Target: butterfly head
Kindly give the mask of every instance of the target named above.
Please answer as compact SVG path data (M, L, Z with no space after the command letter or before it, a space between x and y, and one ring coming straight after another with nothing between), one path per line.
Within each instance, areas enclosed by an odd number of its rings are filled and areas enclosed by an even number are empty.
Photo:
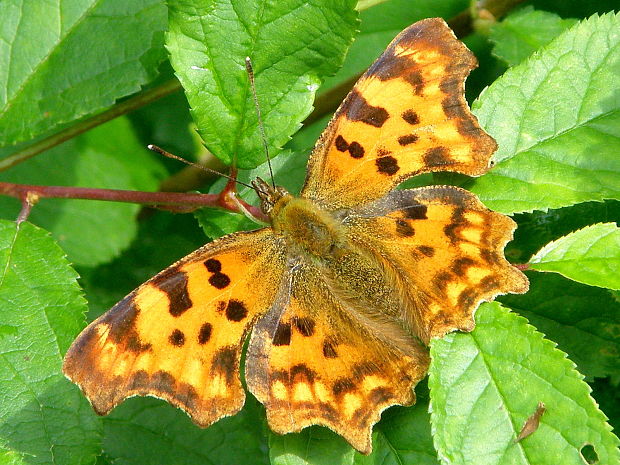
M282 199L286 197L291 197L287 190L279 186L272 186L259 177L251 182L260 200L260 208L263 213L271 217L275 205Z

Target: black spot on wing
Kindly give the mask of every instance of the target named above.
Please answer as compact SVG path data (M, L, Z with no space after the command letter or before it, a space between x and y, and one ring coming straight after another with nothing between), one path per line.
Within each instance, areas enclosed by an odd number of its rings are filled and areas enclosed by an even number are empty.
M412 70L404 76L405 81L409 83L412 87L416 95L422 95L424 88L424 80L420 72L416 70Z
M463 276L466 272L469 267L476 265L476 261L469 257L461 257L453 261L451 267L452 271L458 276Z
M293 323L298 332L305 337L309 337L314 334L315 326L315 321L310 318L304 317L296 317L293 319Z
M418 141L419 138L420 137L414 134L409 134L402 136L398 137L398 142L401 146L405 146L409 145Z
M214 273L218 273L220 272L222 267L220 261L216 259L210 258L212 259L209 259L204 262L205 266L209 272Z
M358 143L358 142L354 141L349 145L348 151L349 149L350 156L353 158L358 159L363 157L365 152L363 147Z
M445 291L447 287L448 283L452 281L452 275L448 272L441 272L436 275L432 280L433 284L436 288L437 289L441 291Z
M376 165L379 172L388 175L393 175L400 170L397 161L394 157L390 156L385 156L376 159Z
M226 318L230 321L238 322L244 319L247 315L248 311L244 304L240 301L235 299L231 299L228 303L226 310Z
M144 343L141 339L136 330L135 324L140 311L136 305L133 294L126 297L118 303L107 313L102 317L101 322L109 327L108 338L116 344L124 344L128 350L137 353L151 350L152 347L150 343ZM78 339L86 344L98 335L93 327L90 331Z
M305 381L312 384L315 380L317 375L315 371L311 369L305 364L297 364L292 366L290 372L290 377L293 382L300 381Z
M409 237L415 235L415 231L413 227L405 220L399 217L396 221L396 232L399 236L404 237Z
M417 250L424 255L429 258L433 257L435 253L435 249L433 247L427 246L421 245L423 246L418 246Z
M211 285L216 288L221 290L222 289L226 288L230 283L230 279L226 274L222 273L216 273L211 276L210 276L208 280Z
M172 316L177 317L181 315L193 305L187 289L188 281L187 274L177 268L172 268L156 276L150 283L167 294L169 299L169 312Z
M351 157L357 159L362 158L365 152L363 147L358 142L354 141L349 144L340 134L336 138L335 143L336 149L341 152L345 152L348 151Z
M404 112L403 112L401 116L404 121L411 125L416 125L420 123L419 117L417 113L414 111L410 109L409 109Z
M325 341L323 342L322 351L325 358L337 358L338 356L334 343L330 341Z
M427 150L424 155L424 162L427 167L446 166L454 164L454 161L450 159L449 151L446 147L438 146Z
M336 380L332 387L332 391L335 396L339 396L345 393L355 390L356 386L352 379L348 378L341 378Z
M365 100L359 92L353 90L349 97L349 105L346 111L346 117L351 121L358 121L378 128L382 127L389 117L389 114L385 108L372 106Z
M477 290L474 288L467 288L461 292L457 300L459 308L468 308L474 305L476 302L478 294Z
M286 346L290 345L291 339L291 325L288 323L280 323L277 328L273 338L273 345L278 346Z
M234 381L235 372L237 368L237 349L233 346L222 347L214 356L211 368L212 375L216 373L224 376L226 380L226 385L231 385Z
M183 346L185 342L185 336L183 332L178 329L176 329L170 334L169 339L169 343L174 346L179 347Z
M415 203L408 205L402 209L403 214L405 218L409 219L418 220L427 219L427 206L419 203Z
M211 324L207 322L202 325L199 331L198 336L198 343L202 345L209 341L212 333L212 326Z
M380 405L385 403L389 401L394 398L394 394L390 388L382 386L383 387L378 387L372 390L369 397L372 404L375 405Z
M338 135L335 140L335 146L338 151L343 152L347 151L349 146L345 139L341 136L343 135Z
M465 226L470 223L465 220L463 215L464 211L464 207L456 207L451 216L451 222L444 227L444 233L450 240L452 244L460 240L460 237L458 233L461 227Z

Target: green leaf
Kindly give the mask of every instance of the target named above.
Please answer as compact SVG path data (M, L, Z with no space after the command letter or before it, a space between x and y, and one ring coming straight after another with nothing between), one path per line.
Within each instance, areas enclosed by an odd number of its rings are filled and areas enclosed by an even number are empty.
M620 198L620 158L616 155L620 150L620 96L615 85L620 67L620 16L610 14L600 17L592 17L565 32L529 60L511 69L489 87L472 107L483 127L498 141L499 148L495 155L496 166L489 173L471 182L470 188L491 208L507 213L557 208L587 201Z
M532 257L530 261L530 268L540 271L550 271L559 273L573 280L590 285L604 287L616 290L620 289L620 229L613 223L604 223L590 226L570 234L548 244Z
M503 304L515 310L550 339L558 343L558 347L569 355L570 359L575 362L580 372L591 378L607 376L611 374L620 375L620 302L616 301L608 290L581 284L567 279L555 273L541 273L527 272L530 283L530 291L523 295L507 295L499 298Z
M159 400L142 398L128 400L120 406L105 420L104 452L115 465L157 465L162 464L189 465L202 464L225 465L250 464L260 465L269 463L266 451L265 438L261 428L260 416L264 416L264 412L259 410L254 399L246 399L246 406L236 415L221 420L205 429L197 428L183 412Z
M155 190L163 173L160 162L138 142L126 118L118 118L0 174L1 181L28 184L76 186L137 190ZM140 209L139 205L82 200L44 199L33 208L30 221L50 229L73 263L81 265L92 266L109 261L127 247L136 235L135 215ZM16 218L20 207L14 199L0 198L0 214L6 218Z
M22 455L22 463L71 465L93 462L100 449L101 424L78 389L67 381L61 373L62 357L74 336L82 328L86 306L76 281L77 275L70 267L62 251L46 232L28 223L22 223L18 228L14 222L0 220L0 300L2 304L0 315L0 390L0 441L16 453Z
M580 452L587 444L593 446L601 464L620 464L619 440L612 433L604 415L590 396L590 389L565 355L527 323L525 319L507 311L497 303L482 305L476 314L477 326L471 334L455 333L431 342L431 363L429 383L431 394L431 416L435 445L443 462L452 464L503 465L508 464L555 465L584 465ZM518 443L514 442L527 418L535 412L538 402L543 402L547 410L540 420L539 429Z
M0 2L3 44L0 48L0 110L0 145L10 145L50 132L63 124L97 112L113 104L116 99L134 93L155 77L159 63L164 59L163 35L166 25L166 7L160 0L137 0L129 2L119 2L112 0L75 0L70 2L51 0L35 3L8 1Z
M577 19L563 19L558 15L544 11L538 11L529 6L514 12L492 27L489 38L495 45L493 51L494 55L503 60L510 66L516 65L525 59L537 50L546 45L561 33L576 23Z
M252 58L259 102L270 147L280 148L300 126L301 122L311 111L314 94L324 76L335 72L341 63L357 26L357 17L354 0L288 0L279 2L232 0L221 2L190 2L174 0L169 2L170 18L167 46L171 55L171 62L186 92L199 131L209 150L228 165L236 160L238 168L254 168L266 158L257 125L256 111L250 90L244 62L247 55Z

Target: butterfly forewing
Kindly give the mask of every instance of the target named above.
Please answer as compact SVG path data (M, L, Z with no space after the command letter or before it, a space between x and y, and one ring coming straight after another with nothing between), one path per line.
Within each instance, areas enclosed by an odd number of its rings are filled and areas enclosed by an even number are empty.
M162 398L183 409L201 426L207 426L222 417L233 414L243 406L245 395L239 377L239 361L244 337L255 320L268 309L273 301L285 264L281 246L268 228L248 233L237 233L206 245L165 270L137 289L85 329L71 347L66 356L63 369L66 375L80 386L98 413L105 414L127 397L134 395L151 395Z
M476 63L475 57L455 36L442 19L434 18L418 22L403 31L360 79L340 107L319 141L310 158L307 177L302 196L309 198L328 208L353 207L381 197L398 184L413 175L433 171L450 171L473 175L481 175L488 169L489 159L497 147L495 141L483 131L470 111L464 98L464 80Z

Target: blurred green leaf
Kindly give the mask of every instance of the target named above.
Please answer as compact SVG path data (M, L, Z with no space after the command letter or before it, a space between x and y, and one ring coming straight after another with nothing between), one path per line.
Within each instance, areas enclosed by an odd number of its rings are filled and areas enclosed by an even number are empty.
M530 0L530 3L537 9L551 11L565 18L570 17L578 17L583 18L588 17L596 13L603 14L618 8L617 0L581 0L577 1L555 0Z
M548 244L532 257L530 261L530 268L540 271L550 271L559 273L573 280L590 285L620 290L620 229L613 223L604 223L590 226L570 234Z
M139 144L126 118L118 118L110 122L73 139L7 171L0 173L0 180L25 184L54 185L109 188L135 190L155 190L164 171L156 157ZM80 265L93 266L109 261L125 249L134 238L137 230L135 216L140 209L139 205L85 200L44 199L33 207L30 221L50 229L72 262ZM20 207L16 199L0 198L0 214L6 218L16 218Z
M0 17L2 21L2 42L0 52L0 145L11 145L55 130L61 125L95 113L113 104L118 98L134 93L155 77L159 63L164 59L163 32L166 27L166 7L160 0L137 0L129 2L120 2L112 0L76 0L69 2L57 0L42 2L0 1Z
M353 465L356 452L344 439L328 429L323 427L313 426L304 429L299 433L280 435L269 432L269 452L271 465Z
M572 18L564 19L557 15L549 12L535 10L530 6L516 11L492 27L489 38L494 44L493 54L503 60L510 66L515 66L539 49L549 43L561 33L575 24L577 20Z
M610 425L617 431L620 429L620 384L617 376L613 378L596 379L590 384L593 390L592 395L599 404L601 408L609 418Z
M146 210L144 216L138 225L137 238L124 253L112 261L94 268L90 267L78 267L81 280L89 305L88 321L91 321L110 308L132 290L165 268L206 243L207 239L192 215L178 215L162 211L152 212Z
M494 157L496 166L484 176L471 181L468 187L491 208L507 213L557 208L587 201L620 197L620 158L616 155L620 150L620 92L615 84L620 67L620 16L609 14L602 17L594 17L577 25L565 32L529 60L511 69L487 89L472 106L483 127L499 142L499 148Z
M577 283L554 273L543 273L527 272L530 283L530 291L523 295L508 295L498 298L502 303L528 318L529 322L550 339L558 343L558 347L569 355L570 359L576 363L580 372L589 377L604 377L612 374L620 376L620 302L616 301L608 290Z
M71 385L61 373L61 360L71 341L83 325L86 305L76 281L78 275L70 267L63 253L47 232L29 223L22 223L18 228L14 222L0 220L0 292L1 310L0 315L0 410L0 441L13 451L4 455L16 463L69 465L73 464L92 463L100 450L101 423L93 414L88 403L75 386Z
M104 452L115 465L159 465L164 464L185 465L205 464L222 465L232 465L245 464L260 465L269 463L266 448L266 439L261 429L261 425L254 399L246 399L246 406L236 415L219 421L205 429L198 428L190 420L185 413L159 400L142 398L129 400L121 405L105 420Z
M481 305L476 315L477 326L472 333L454 333L431 342L432 361L430 370L431 414L435 445L445 463L488 465L495 464L584 465L579 451L587 444L593 445L601 464L620 464L619 440L612 433L604 415L590 396L590 389L565 355L527 323L525 319L507 311L497 303ZM519 442L515 442L527 418L535 412L538 402L543 402L547 410L541 418L539 427L533 434Z
M252 59L260 108L265 121L265 131L271 148L278 150L300 126L302 121L311 111L314 94L325 75L334 73L341 63L354 35L357 24L354 0L313 0L309 2L301 0L290 0L277 2L234 0L218 3L210 1L201 4L174 0L169 2L170 19L167 43L173 66L186 91L194 119L209 150L228 165L234 161L239 168L254 168L266 158L257 124L256 112L244 63L247 56Z
M509 243L506 255L512 262L525 263L544 245L569 233L595 223L602 223L620 221L620 202L613 200L603 202L587 202L563 208L550 210L545 212L537 211L530 213L516 214L513 218L518 224L514 240Z
M434 448L431 432L430 417L428 410L428 390L424 381L414 388L418 399L413 407L392 407L383 414L381 422L375 427L373 437L373 451L368 457L357 453L355 455L354 465L369 465L373 464L392 465L410 464L421 465L438 465L439 461Z

